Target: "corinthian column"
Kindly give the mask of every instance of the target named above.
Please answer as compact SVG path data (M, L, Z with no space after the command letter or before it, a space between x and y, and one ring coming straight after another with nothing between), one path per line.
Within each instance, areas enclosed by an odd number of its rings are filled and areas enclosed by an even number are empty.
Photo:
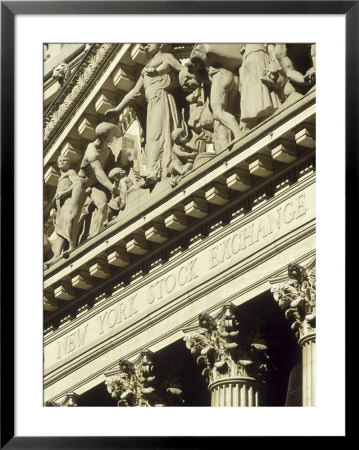
M315 406L316 394L316 390L315 386L316 380L315 352L316 336L316 280L315 259L313 259L306 268L296 264L290 264L288 267L288 276L284 278L280 278L269 280L272 285L271 291L280 308L284 311L286 317L291 323L291 327L295 333L299 344L302 349L302 406Z
M263 402L263 392L265 384L264 380L267 370L268 358L266 345L248 341L248 336L242 336L240 330L240 324L235 307L232 303L226 303L221 311L215 317L205 314L199 314L199 324L184 330L186 346L194 357L202 370L202 374L206 379L211 396L211 406L261 406Z

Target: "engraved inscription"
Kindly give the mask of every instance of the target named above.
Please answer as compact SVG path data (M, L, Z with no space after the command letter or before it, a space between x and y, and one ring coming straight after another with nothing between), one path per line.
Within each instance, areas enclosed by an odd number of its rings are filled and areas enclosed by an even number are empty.
M273 211L236 231L209 249L209 269L213 269L241 251L246 249L256 243L260 240L280 231L282 226L289 224L293 221L306 214L307 209L305 205L305 193L303 193L277 208Z
M84 346L88 324L87 322L86 324L58 341L57 342L57 359L67 355L75 350Z
M148 291L147 301L150 305L156 300L160 300L167 295L172 293L176 287L181 287L192 281L198 277L197 266L197 258L193 258L185 264L181 266L173 273L166 275L153 283L150 284Z
M107 311L103 312L97 319L98 327L98 334L101 335L106 331L114 328L115 326L120 324L138 312L135 306L135 302L137 294L134 295L120 302Z

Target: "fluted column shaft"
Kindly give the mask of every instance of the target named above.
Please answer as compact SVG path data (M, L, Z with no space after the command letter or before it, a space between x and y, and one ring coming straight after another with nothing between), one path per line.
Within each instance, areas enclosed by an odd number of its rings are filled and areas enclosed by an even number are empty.
M311 334L306 336L299 342L302 348L302 406L315 406L316 402L316 337L315 332Z
M211 406L218 407L216 406L239 407L254 407L261 406L261 386L255 379L247 377L233 377L231 378L225 378L214 382L209 385L209 389L211 393Z

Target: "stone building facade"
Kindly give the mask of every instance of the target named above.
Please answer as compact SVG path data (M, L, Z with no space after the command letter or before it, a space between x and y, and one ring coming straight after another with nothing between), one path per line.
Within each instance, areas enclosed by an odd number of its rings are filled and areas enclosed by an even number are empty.
M315 44L47 44L44 48L44 405L54 406L315 406L315 185Z

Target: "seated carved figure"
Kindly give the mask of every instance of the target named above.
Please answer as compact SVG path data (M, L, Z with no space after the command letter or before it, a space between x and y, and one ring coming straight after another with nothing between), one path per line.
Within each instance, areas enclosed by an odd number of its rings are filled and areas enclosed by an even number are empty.
M210 104L214 119L229 130L235 140L241 136L241 132L236 116L239 110L238 71L242 63L242 56L241 51L244 44L196 44L194 47L190 56L190 60L187 64L189 70L197 75L199 79L205 83L210 84Z
M182 89L186 94L186 100L189 106L184 110L184 118L190 134L190 139L187 145L194 150L201 152L205 151L205 143L212 143L214 124L214 120L212 112L210 111L209 98L205 98L204 90L195 74L190 73L187 67L183 67L179 74L179 82Z
M115 190L112 194L111 200L108 204L107 215L107 220L103 223L106 227L111 220L115 212L119 212L125 208L127 202L127 198L128 190L133 184L132 182L124 170L118 167L115 167L109 172L108 177L114 184L118 192L118 195L116 195Z
M188 172L193 168L193 163L198 153L192 151L189 147L185 146L188 141L188 137L186 135L185 130L181 128L176 128L172 133L172 137L174 144L172 150L172 159L169 168L169 173L171 176L171 185L173 186L177 185L180 179Z

